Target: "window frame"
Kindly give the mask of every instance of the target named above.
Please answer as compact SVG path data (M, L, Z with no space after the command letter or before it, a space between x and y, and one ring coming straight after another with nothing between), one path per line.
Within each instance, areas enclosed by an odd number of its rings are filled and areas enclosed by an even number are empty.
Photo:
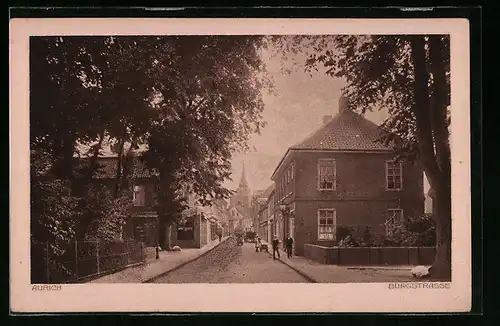
M317 161L317 189L320 191L336 191L336 181L337 177L336 160L332 158L319 158ZM321 163L322 163L326 162L333 163L333 184L331 189L329 188L322 188L321 185Z
M401 161L398 162L394 162L394 160L387 160L385 163L385 183L386 191L402 191L403 189L403 165ZM400 177L400 187L398 188L389 188L389 164L393 164L395 165L396 163L399 165ZM395 181L396 174L392 174L392 178L394 178L393 182L395 187L396 182ZM394 165L391 169L395 169Z
M334 208L318 208L317 213L317 240L320 241L334 241L336 238L336 227L337 223L336 209ZM321 224L320 223L321 215L321 211L333 212L333 221L332 225L333 225L332 239L325 239L320 237L321 232L320 231ZM326 226L330 225L328 223L324 225Z
M133 194L132 198L133 202L133 206L137 207L141 207L146 206L146 186L142 184L137 184L133 186ZM141 204L136 203L137 199L137 195L136 195L142 188L142 195L143 203ZM136 186L138 190L136 192Z

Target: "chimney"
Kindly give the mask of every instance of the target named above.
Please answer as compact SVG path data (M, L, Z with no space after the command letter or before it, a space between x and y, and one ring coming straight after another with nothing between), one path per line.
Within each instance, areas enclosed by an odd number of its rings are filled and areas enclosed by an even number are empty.
M323 124L326 124L333 118L332 115L327 115L323 116Z
M348 102L348 98L343 95L342 94L339 100L339 113L343 112L347 110L348 110L348 106L347 108Z

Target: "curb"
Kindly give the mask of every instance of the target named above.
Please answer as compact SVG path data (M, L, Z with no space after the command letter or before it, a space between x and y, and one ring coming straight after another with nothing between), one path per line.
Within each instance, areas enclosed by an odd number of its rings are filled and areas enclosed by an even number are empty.
M386 270L397 271L411 271L411 268L394 268L386 267L388 268L382 267L348 267L345 269L350 270L367 270L382 271Z
M166 271L165 271L158 275L149 278L145 280L141 281L141 283L151 283L160 278L190 263L195 261L200 258L204 256L213 250L226 241L230 239L230 237L225 238L225 239L218 243L213 247L206 251L200 255L184 262Z
M280 258L277 258L278 261L287 266L299 274L311 283L319 283L318 281L302 271L291 265L286 262ZM272 257L272 253L270 252L267 253Z
M106 276L123 271L127 269L139 266L146 264L145 261L143 262L139 262L130 264L126 266L118 268L117 269L102 273L98 276L88 276L81 279L76 283L91 283L94 281Z

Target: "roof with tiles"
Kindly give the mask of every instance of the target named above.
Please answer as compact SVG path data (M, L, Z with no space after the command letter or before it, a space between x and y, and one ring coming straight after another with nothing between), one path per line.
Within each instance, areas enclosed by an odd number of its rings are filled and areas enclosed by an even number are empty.
M358 114L350 110L345 109L341 111L334 117L311 135L299 143L290 147L290 149L329 150L362 151L380 151L391 150L389 147L377 141L380 136L380 131L377 125Z
M325 117L322 126L302 141L288 148L285 154L276 168L271 177L272 180L279 169L288 152L296 150L324 150L354 152L385 152L392 151L391 147L387 146L379 141L381 134L381 130L379 126L353 111L347 107L347 98L341 97L339 101L339 112L333 117Z
M116 178L116 169L118 157L116 156L112 156L108 157L98 157L98 163L99 167L94 175L94 178L99 179L112 179ZM134 166L133 177L137 179L145 178L149 178L152 176L146 166L144 162L138 158L134 158ZM83 159L86 161L87 159Z

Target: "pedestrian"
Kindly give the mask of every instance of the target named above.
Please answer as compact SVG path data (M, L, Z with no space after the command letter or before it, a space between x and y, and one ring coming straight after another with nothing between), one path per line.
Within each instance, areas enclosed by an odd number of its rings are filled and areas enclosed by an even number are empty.
M221 242L222 234L220 234L218 235L219 241L220 242Z
M272 242L273 252L273 260L277 259L276 258L276 253L279 259L280 258L279 245L280 242L277 236L275 236Z
M292 257L292 253L293 243L294 242L292 237L288 234L286 239L285 240L285 245L287 254L287 258L291 258Z
M261 244L261 241L259 237L257 237L255 241L255 248L256 252L259 252Z

